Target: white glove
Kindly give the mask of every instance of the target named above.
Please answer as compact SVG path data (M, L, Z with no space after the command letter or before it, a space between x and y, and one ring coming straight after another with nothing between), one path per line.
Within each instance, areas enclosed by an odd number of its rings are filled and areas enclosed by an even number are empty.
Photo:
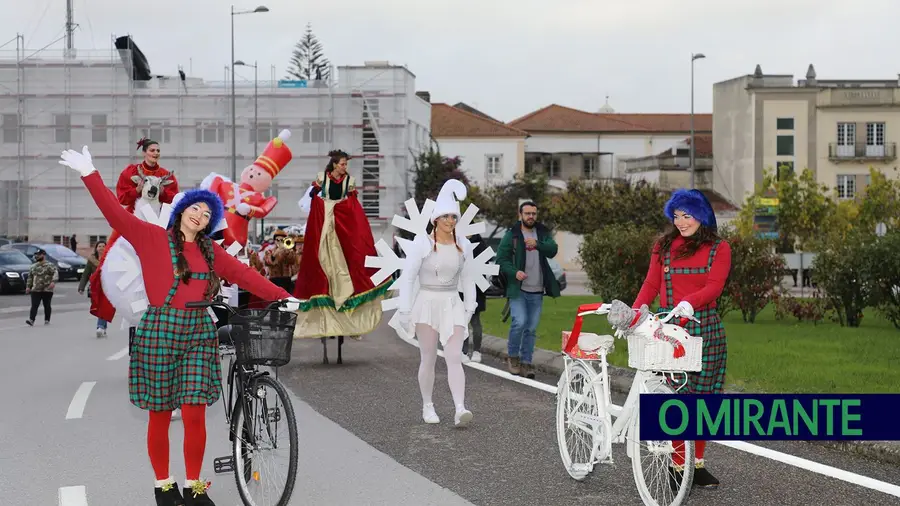
M694 309L690 303L686 301L682 301L674 308L674 312L681 316L687 317L691 317L694 313Z
M251 210L251 206L245 202L239 202L236 207L236 211L240 214L245 216L249 214Z
M92 158L87 146L84 146L82 153L70 149L62 152L59 163L69 167L80 172L83 177L95 172L96 170L92 162Z
M295 312L299 310L300 300L293 297L289 297L280 301L287 303L283 307L279 307L279 310L286 312Z

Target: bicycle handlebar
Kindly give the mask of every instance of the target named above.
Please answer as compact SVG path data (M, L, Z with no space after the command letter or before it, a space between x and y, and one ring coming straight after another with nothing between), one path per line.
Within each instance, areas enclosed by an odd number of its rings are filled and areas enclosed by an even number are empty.
M185 307L194 309L211 308L209 307L225 309L232 315L238 315L237 310L232 306L224 301L224 296L217 296L212 299L214 300L194 301L185 303ZM267 310L275 309L286 306L285 302L281 300L270 302L266 307Z
M611 307L611 304L589 304L580 306L577 315L579 317L590 315L603 315L608 313ZM682 315L674 310L667 312L661 312L654 314L657 316L665 314L666 316L660 319L661 323L667 323L676 316L686 318L697 323L701 321L692 315ZM598 306L595 308L588 309L592 306Z

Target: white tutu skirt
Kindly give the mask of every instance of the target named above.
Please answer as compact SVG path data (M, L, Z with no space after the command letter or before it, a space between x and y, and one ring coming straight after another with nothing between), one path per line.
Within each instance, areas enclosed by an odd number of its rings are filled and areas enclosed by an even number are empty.
M409 334L414 334L416 324L424 324L433 328L438 334L441 345L445 346L452 335L456 325L464 328L464 339L468 337L468 323L463 302L456 291L437 291L419 290L410 314L410 325Z

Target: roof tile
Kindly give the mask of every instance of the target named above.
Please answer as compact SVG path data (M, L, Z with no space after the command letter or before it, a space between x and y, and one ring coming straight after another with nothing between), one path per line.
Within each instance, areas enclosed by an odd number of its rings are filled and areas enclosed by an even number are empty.
M431 135L436 138L444 138L453 137L460 138L483 137L527 137L529 133L525 131L443 103L433 103L431 110Z
M690 114L634 114L612 113L592 113L554 104L548 106L511 121L509 125L531 132L550 132L631 133L635 132L654 133L680 133L690 131ZM695 132L712 132L712 114L694 114Z

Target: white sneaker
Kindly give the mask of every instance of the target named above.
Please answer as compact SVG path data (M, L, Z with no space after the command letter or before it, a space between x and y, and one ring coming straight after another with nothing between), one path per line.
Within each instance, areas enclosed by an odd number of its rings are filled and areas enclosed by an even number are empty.
M473 362L480 363L482 360L482 355L479 351L475 351L472 353L471 360Z
M464 408L457 408L455 416L455 425L458 427L462 427L467 425L473 418L472 412Z
M440 422L440 420L434 409L433 403L423 405L423 419L425 423L432 424L436 424Z
M96 331L96 336L97 338L101 338L106 337L106 330L101 328L97 328Z
M462 363L467 363L471 361L472 359L467 354L463 354L461 359Z

